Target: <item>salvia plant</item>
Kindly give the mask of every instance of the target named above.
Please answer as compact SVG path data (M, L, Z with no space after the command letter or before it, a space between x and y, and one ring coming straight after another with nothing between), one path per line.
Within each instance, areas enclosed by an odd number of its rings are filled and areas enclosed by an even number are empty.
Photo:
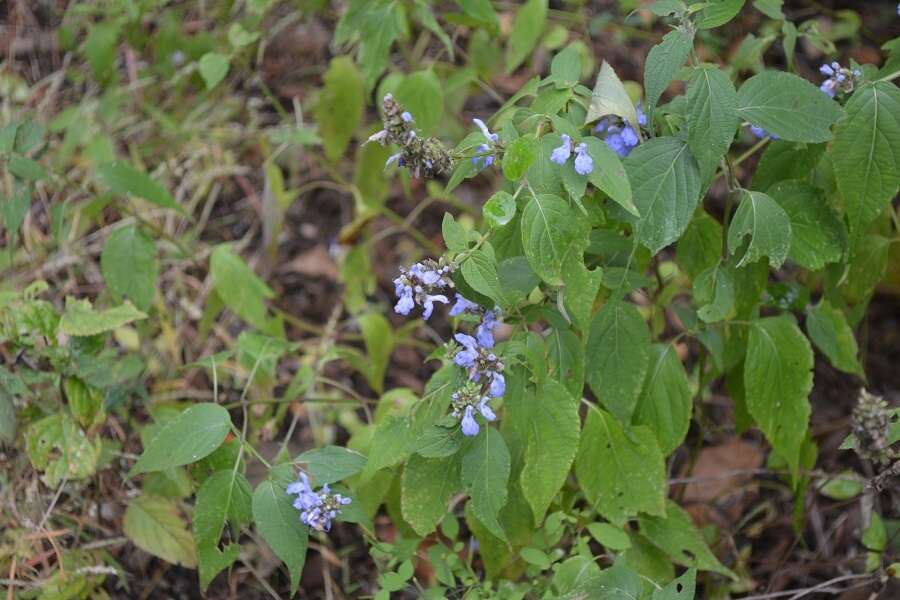
M70 290L63 304L49 301L46 282L0 293L0 442L15 447L57 499L106 469L121 468L130 496L121 525L131 543L166 562L196 569L204 591L220 573L245 563L273 597L281 597L256 570L263 547L287 570L282 593L297 594L310 547L335 562L334 538L349 530L366 542L377 585L348 584L348 597L681 599L742 597L758 589L741 544L693 521L678 473L689 473L713 424L709 411L726 411L729 429L766 440L771 483L795 498L791 522L800 540L810 492L859 503L862 561L833 580L882 584L897 573L887 532L899 469L897 409L869 389L855 336L900 235L896 198L900 182L900 46L888 43L883 67L824 59L811 75L800 75L793 54L799 39L832 50L813 24L792 24L778 0L752 3L777 25L764 35L784 43L785 69L762 63L764 47L742 49L734 66L702 60L694 45L741 12L744 1L644 3L669 29L646 57L642 83L621 81L614 62L598 61L581 42L555 44L546 74L523 82L489 109L476 109L455 139L434 133L455 88L480 81L474 71L441 87L434 67L400 78L388 73L391 47L415 26L435 36L446 58L455 55L451 27L470 27L484 46L501 27L491 2L462 1L439 23L428 1L352 1L343 6L332 45L347 52L331 60L311 126L268 132L274 145L322 146L327 173L353 193L358 218L339 235L348 247L366 228L389 181L420 188L452 205L463 182L492 186L476 215L444 213L439 247L427 240L395 266L390 295L376 292L364 246L355 246L340 259L346 300L324 324L299 324L320 336L315 348L284 334L292 315L269 308L276 295L231 243L188 247L134 211L108 234L99 265L109 293L98 303ZM174 259L209 268L209 306L191 308L204 336L225 308L244 323L224 351L195 357L169 378L207 377L212 389L198 401L152 402L142 375L170 351L162 344L143 356L137 338L162 305L157 290L162 248ZM49 134L73 131L78 117L72 114L48 130L24 118L0 130L8 196L3 206L8 242L21 225L34 187L69 184L44 166ZM842 449L855 451L860 469L833 479L816 470L818 445L810 424L815 353L857 382ZM90 159L106 203L117 197L141 198L171 219L187 219L186 208L155 177L110 156L111 140ZM251 57L260 19L229 28L226 43L173 63L175 88L196 75L208 91ZM95 549L67 553L47 589L55 592L78 580L78 592L50 597L93 597L119 568ZM510 73L530 57L548 18L547 0L517 4L505 58ZM402 340L419 351L425 390L384 389L387 364ZM136 397L148 410L133 453L114 433ZM267 164L265 209L286 211L292 200L273 157ZM349 385L328 378L328 366L341 361L359 373L358 384L380 395L374 405ZM138 21L125 9L100 25L114 41ZM302 453L290 443L304 419L321 428ZM335 167L348 148L359 157L352 185ZM288 385L277 384L281 360L301 355ZM339 329L344 309L354 318L353 346ZM363 129L364 97L374 98L376 121ZM352 407L339 406L325 390L345 392ZM284 223L276 218L265 240L277 240ZM179 326L161 318L161 340ZM40 511L28 522L46 532ZM84 131L72 147L90 143ZM63 207L52 222L66 223Z

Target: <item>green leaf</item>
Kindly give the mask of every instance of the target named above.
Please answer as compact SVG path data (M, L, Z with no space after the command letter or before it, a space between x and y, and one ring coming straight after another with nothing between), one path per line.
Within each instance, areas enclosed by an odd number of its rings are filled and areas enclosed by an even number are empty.
M751 236L745 252L737 264L737 268L753 263L766 256L773 268L779 268L787 258L791 244L792 232L790 219L785 211L770 197L764 193L741 190L741 201L729 227L728 236L728 250L733 254L741 248L745 236Z
M696 570L692 568L687 571L680 577L672 581L663 588L654 590L651 600L694 600L695 596L696 580Z
M629 535L622 529L608 523L598 522L587 524L588 532L602 545L606 548L611 550L620 551L630 548L632 544Z
M491 228L494 229L505 226L515 217L517 209L517 205L513 196L507 192L503 191L496 191L488 200L484 205L482 211L485 219Z
M865 481L851 469L847 469L834 476L829 476L818 481L816 486L820 494L835 500L849 500L858 496L865 490Z
M618 155L614 152L602 141L593 137L582 138L583 143L587 144L590 155L594 161L594 169L587 177L589 181L627 211L636 217L641 216L633 201L633 196L630 182L625 169ZM581 177L567 166L562 168L565 174L573 173L577 177Z
M674 137L658 137L644 142L634 149L624 161L624 165L630 179L635 203L640 214L636 221L636 238L654 254L664 247L677 240L688 226L698 202L701 190L701 183L697 164L686 143Z
M593 407L589 412L583 430L575 468L578 480L587 498L603 516L618 526L622 526L627 519L641 513L661 516L665 514L666 476L664 458L657 444L654 434L645 426L636 426L627 432L611 414Z
M624 86L609 63L604 60L597 77L584 123L586 125L605 116L616 115L629 122L636 131L640 129L635 108Z
M252 501L252 515L257 530L276 556L284 562L290 574L290 585L291 595L295 594L298 588L307 552L309 528L301 523L297 510L293 507L291 498L281 486L267 480L259 484L253 494Z
M215 52L206 52L200 59L198 63L198 67L200 74L204 81L207 90L210 90L217 86L226 76L230 68L229 56Z
M159 269L159 265L156 256L156 246L154 240L136 225L132 224L115 230L106 241L101 256L101 270L108 287L118 298L127 297L141 310L148 311L153 301Z
M337 446L325 446L303 452L292 461L295 464L305 464L307 470L318 486L329 484L343 480L356 474L364 469L367 461L366 457L352 450Z
M99 182L108 187L115 194L142 198L161 208L173 209L181 214L186 215L184 210L162 185L148 175L134 168L125 162L118 162L105 163L97 167L96 178Z
M561 145L561 136L557 133L550 133L541 137L540 151L536 161L526 173L526 177L534 192L538 194L544 193L557 195L561 193L562 188L561 167L549 160L554 149Z
M704 210L700 209L696 211L691 221L677 244L677 261L679 265L688 275L691 279L695 279L704 271L719 264L722 251L722 242L723 234L721 224Z
M852 239L855 245L867 226L884 210L897 195L900 184L900 88L889 82L878 82L871 85L866 85L855 91L847 103L845 116L836 127L832 155L837 186L843 199Z
M35 181L43 180L47 178L47 174L44 168L36 161L30 158L16 154L9 157L8 168L11 173L20 179Z
M180 513L177 500L144 494L130 501L123 518L123 533L139 548L170 563L192 568L197 567L197 562L193 540L185 522Z
M734 317L736 311L735 300L735 285L733 275L726 265L717 263L697 276L694 282L693 289L695 302L699 308L697 312L699 318L707 323L713 323Z
M589 598L593 600L636 600L641 598L642 583L639 575L619 561L612 567L604 570L597 576L588 580L578 588L578 593L575 598Z
M342 156L346 147L359 125L363 114L365 89L364 82L353 60L348 56L339 56L332 59L323 79L324 87L315 106L313 113L319 128L319 133L323 140L326 157L331 161L335 161Z
M193 534L199 568L201 588L205 590L218 573L227 568L237 559L240 547L237 543L228 544L223 550L219 550L218 543L227 518L231 515L237 515L237 524L250 522L251 488L244 475L234 469L216 472L205 480L198 491L193 514Z
M675 450L684 439L689 427L693 405L690 387L684 368L671 344L654 344L650 351L650 364L644 384L636 406L633 421L636 425L644 425L654 432L662 452L666 457Z
M571 396L563 385L551 379L546 379L537 393L530 417L524 463L520 477L522 491L533 511L535 523L541 523L550 504L565 482L577 451L580 429L580 420L577 401Z
M64 480L75 480L94 475L100 455L101 448L99 437L92 441L87 438L84 432L64 411L41 419L31 424L26 431L25 437L27 454L34 468L44 472L43 480L48 487L55 488Z
M482 432L474 441L470 449L462 456L461 480L470 497L473 513L488 529L491 533L502 540L507 540L506 535L498 519L500 511L507 502L507 488L510 472L510 455L502 435L494 428L484 427Z
M274 297L274 293L232 249L229 245L218 245L212 252L210 258L210 274L217 293L224 303L240 317L258 329L265 330L268 324L265 300Z
M847 373L863 375L863 370L858 358L858 346L853 332L843 312L822 299L818 304L807 308L806 328L810 338L817 348L828 357L833 366Z
M486 242L481 248L472 252L462 265L461 270L462 276L473 290L488 297L502 307L507 307L511 305L510 290L502 284L498 272L498 265L492 247Z
M107 82L115 72L115 65L119 36L122 26L118 20L110 19L92 26L84 43L83 51L95 78L102 83Z
M408 455L410 446L414 433L407 418L390 415L381 421L376 428L367 459L367 463L362 475L362 480L369 480L378 471L384 468L390 467L400 462Z
M686 511L672 501L667 502L665 516L638 516L641 533L655 545L667 553L675 562L684 566L693 567L726 575L737 581L737 578L732 571L722 565L712 553Z
M783 0L754 0L754 7L767 16L776 20L782 20L786 17L782 11Z
M791 317L787 315L760 319L751 324L744 367L744 384L747 408L777 453L785 460L795 474L799 464L801 447L807 431L810 412L808 395L812 387L812 369L814 360L810 344Z
M808 180L819 162L826 148L826 144L806 144L776 140L770 141L760 160L753 177L753 188L764 192L777 183L790 179Z
M403 518L417 534L424 537L435 530L436 524L446 516L450 497L462 487L460 479L460 461L454 456L439 458L427 458L414 455L409 458L404 468L401 483L401 506Z
M646 59L644 73L644 83L646 99L645 109L651 117L662 94L671 82L674 75L684 64L691 51L693 44L692 36L680 29L674 29L665 35L662 41L650 49Z
M126 300L122 305L102 311L95 311L86 300L80 301L73 301L67 298L66 311L62 316L59 323L59 331L72 336L91 336L110 331L137 320L146 319L147 315L136 308Z
M695 23L699 29L708 29L718 27L726 23L735 17L740 11L744 4L745 0L710 0L705 7L697 14Z
M414 117L414 124L424 136L431 135L444 117L444 96L441 83L434 71L430 69L411 74L403 78L395 92L396 100Z
M372 312L359 316L357 319L363 338L367 353L366 369L368 382L373 389L380 394L383 390L384 378L388 364L395 345L392 327L385 317L380 313Z
M159 471L196 462L212 453L222 442L230 429L231 421L227 410L219 405L211 403L200 403L192 406L184 411L177 417L166 423L146 445L143 453L130 471L130 476L152 471Z
M687 115L688 145L698 164L700 172L700 178L704 186L710 183L721 160L731 145L740 121L737 111L738 99L734 86L728 76L720 69L713 66L704 66L694 70L687 89Z
M523 177L527 171L536 160L539 153L540 143L538 139L531 135L525 135L515 140L507 147L502 160L502 169L505 177L511 181L517 181Z
M457 0L457 2L463 10L465 14L473 18L486 24L495 29L499 29L499 18L492 5L490 0Z
M546 338L546 343L548 350L547 360L551 370L549 375L564 385L571 395L576 398L581 398L584 385L584 373L585 367L584 346L582 340L571 330L553 328Z
M768 193L788 215L791 226L791 241L788 256L792 261L807 269L816 270L823 268L826 264L841 261L846 244L846 235L843 224L838 216L829 206L823 192L801 181L783 181L768 189Z
M5 444L12 445L16 439L17 423L16 411L12 396L1 384L0 387L0 445Z
M0 214L2 214L4 225L9 235L16 233L24 222L25 217L30 209L31 199L31 185L20 184L13 186L12 196L4 198L0 198Z
M538 42L546 24L547 10L547 0L528 0L518 11L512 25L506 53L506 73L511 73L530 55Z
M742 118L787 141L806 142L812 143L829 141L832 137L830 128L843 114L841 107L814 85L793 74L775 71L765 71L745 81L738 91L739 113Z
M588 383L603 405L623 423L629 422L635 408L648 367L650 348L650 334L646 324L635 306L625 301L610 301L594 316L586 346L586 367Z
M554 82L556 89L565 89L573 87L578 84L581 78L582 68L582 55L576 44L570 44L562 51L556 54L551 62L550 73L548 80Z
M549 194L533 195L526 205L522 215L521 225L522 239L525 255L532 268L543 280L552 285L560 285L562 281L561 271L565 255L576 247L584 248L587 244L587 221L578 217L566 201L557 196Z
M602 283L603 273L600 267L590 270L585 266L583 253L579 248L577 252L570 252L565 257L561 273L565 286L563 296L566 308L570 313L577 327L582 331L589 331L594 304Z
M463 252L468 249L471 238L470 231L456 221L452 214L445 212L442 222L442 234L444 242L448 250L455 253Z

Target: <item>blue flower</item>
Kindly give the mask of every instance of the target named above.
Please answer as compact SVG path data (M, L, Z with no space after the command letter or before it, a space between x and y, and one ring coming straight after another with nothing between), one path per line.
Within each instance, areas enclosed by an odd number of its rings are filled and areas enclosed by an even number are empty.
M476 149L478 154L472 157L472 163L476 168L483 169L490 167L494 162L494 157L491 153L493 152L493 145L499 142L499 137L497 133L492 133L481 119L473 118L473 122L480 129L487 142L479 145Z
M479 432L480 428L474 417L474 407L469 404L464 410L463 416L460 422L462 433L467 436L471 437L476 436Z
M395 313L407 316L417 304L423 306L423 318L427 320L432 314L435 302L448 304L449 300L444 292L453 288L453 283L449 276L452 268L448 265L443 265L431 259L419 263L415 263L407 269L401 268L401 275L394 280L395 290L398 300L394 308Z
M423 319L428 320L433 312L433 302L439 302L445 304L449 302L446 296L442 294L438 294L434 295L425 295L423 302Z
M594 131L603 136L603 142L619 156L624 158L630 154L631 150L639 144L640 140L638 133L631 124L616 117L616 121L611 117L603 117L596 125ZM639 103L635 108L638 125L645 128L648 123L648 118Z
M762 139L768 136L770 138L774 141L780 139L779 136L768 131L761 127L751 124L750 128L753 135L758 138Z
M406 111L405 111L401 113L401 118L404 122L409 123L415 121L410 112Z
M459 351L454 357L454 363L460 366L468 369L474 367L479 355L478 343L476 339L466 334L458 333L453 338L462 345L464 349Z
M562 134L561 138L562 140L562 144L551 152L550 160L555 163L561 166L565 165L571 155L571 139L567 134Z
M483 397L480 402L478 406L478 410L487 421L493 421L497 419L496 415L493 411L488 404L489 399L487 397Z
M638 103L635 108L636 108L637 122L642 127L646 127L648 123L647 116L642 109L641 103Z
M505 378L502 373L493 371L489 373L490 381L491 379L489 388L491 397L497 398L503 396L505 393Z
M843 67L837 62L831 62L833 63L821 65L819 69L820 73L828 77L820 86L820 90L832 98L839 92L851 92L862 73L860 69L855 69L851 70Z
M457 292L455 298L455 302L448 313L448 315L454 317L467 312L472 313L476 313L480 307L475 303L470 301Z
M341 507L350 504L352 500L338 493L332 493L328 485L324 485L318 492L314 491L310 485L308 476L302 472L298 474L298 480L287 486L285 493L298 496L293 503L294 508L300 511L300 521L311 528L320 531L329 531L333 520L341 513Z
M574 163L575 171L580 175L589 175L593 170L593 161L588 152L588 146L584 143L579 143L575 150L576 156Z
M480 345L485 348L492 348L494 344L493 330L498 323L500 315L499 308L494 310L484 311L481 322L476 329L476 337Z

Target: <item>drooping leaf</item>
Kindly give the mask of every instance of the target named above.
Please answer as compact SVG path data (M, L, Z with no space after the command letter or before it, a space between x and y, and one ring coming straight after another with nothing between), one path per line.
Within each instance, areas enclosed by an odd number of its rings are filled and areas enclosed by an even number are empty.
M735 302L735 282L731 271L727 265L720 263L716 264L699 274L696 278L693 286L694 300L698 307L697 316L706 323L713 323L733 317L736 311Z
M618 155L614 152L602 141L593 137L586 137L581 140L587 144L590 155L594 162L594 169L586 178L596 187L627 211L636 217L640 216L639 210L634 204L631 185L624 167ZM572 173L578 177L574 170L564 167L564 174Z
M142 198L162 208L172 209L182 214L186 214L184 210L162 185L148 175L123 162L111 162L98 166L96 172L96 179L109 188L113 193L121 195L128 195Z
M221 444L228 432L231 424L230 416L224 407L211 403L200 403L192 406L184 411L177 417L166 423L146 445L143 453L130 471L131 476L146 472L163 470L196 462L212 453Z
M216 472L205 480L198 491L192 519L193 535L199 570L201 588L205 589L218 573L227 568L237 559L240 546L234 543L227 544L222 551L218 546L220 537L226 521L230 515L235 516L238 525L249 522L251 517L251 488L243 474L233 468Z
M229 245L220 245L213 250L210 257L210 274L217 293L227 306L243 319L258 329L265 330L268 324L265 300L274 297L274 293L233 250Z
M527 0L518 11L514 20L507 47L506 56L506 73L512 73L529 56L536 45L545 27L547 14L547 0Z
M769 196L761 192L754 192L743 190L741 194L741 201L729 227L728 236L728 250L733 254L740 249L746 236L751 237L746 250L737 264L738 268L753 263L766 256L773 267L779 268L787 258L791 245L792 233L790 220L786 212Z
M292 506L292 500L283 487L270 480L266 480L258 485L252 496L252 515L257 530L272 550L287 566L291 581L291 594L296 594L305 561L308 545L309 528L301 523L298 511Z
M715 67L707 66L698 68L693 72L687 90L687 113L688 145L698 164L702 185L708 184L715 173L720 161L730 147L735 135L740 119L737 112L738 104L737 94L731 80L722 70Z
M25 436L27 453L32 465L35 469L44 473L43 480L49 488L55 488L64 480L78 480L94 474L100 455L101 448L99 438L89 440L82 429L65 412L47 416L31 424L26 431Z
M827 356L832 365L845 372L860 375L864 374L858 358L858 347L854 334L843 312L833 306L823 298L819 303L807 308L806 328L810 338L818 349Z
M431 135L444 116L444 95L441 82L433 70L429 69L413 73L403 78L395 93L396 100L413 116L415 127L421 130L421 134L426 136Z
M661 42L650 49L646 59L644 73L644 83L646 99L645 110L652 116L659 98L668 86L678 69L683 66L692 48L693 42L692 37L686 32L680 29L674 29L666 34Z
M692 409L692 397L687 377L683 366L671 344L653 344L650 351L650 362L645 381L634 412L633 422L638 425L644 425L654 432L662 453L668 457L683 441L690 424Z
M476 439L469 450L462 458L461 480L469 495L473 512L492 534L505 541L506 535L498 517L507 500L507 488L510 472L510 454L502 435L493 427L485 427Z
M846 244L846 232L841 220L828 204L824 194L819 190L801 181L783 181L771 187L767 192L788 215L791 226L791 241L788 256L792 261L805 268L812 270L819 270L828 263L839 262L843 256Z
M363 80L353 60L348 56L338 56L332 59L324 76L324 86L314 110L314 115L319 128L319 133L323 140L325 153L329 160L335 161L341 157L360 123L364 106L364 85Z
M462 483L460 479L460 462L456 456L450 456L439 458L427 458L417 455L412 455L404 467L401 484L401 505L403 518L420 536L425 536L434 531L436 526L446 515L448 503L452 494L460 490Z
M123 519L123 532L139 548L170 563L192 568L197 566L195 547L187 525L180 513L177 500L144 494L130 501Z
M616 115L629 122L637 132L640 128L637 118L636 110L624 86L609 63L604 60L599 71L592 93L591 99L584 124L589 124L605 116Z
M129 298L141 310L146 312L150 309L155 293L159 267L156 257L156 246L154 240L136 225L129 225L114 231L107 240L101 255L101 269L105 280L110 289L116 296Z

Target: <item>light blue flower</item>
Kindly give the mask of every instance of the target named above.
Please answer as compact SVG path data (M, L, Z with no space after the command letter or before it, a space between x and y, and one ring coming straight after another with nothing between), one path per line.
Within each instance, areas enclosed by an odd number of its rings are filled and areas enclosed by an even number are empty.
M497 419L496 415L493 411L488 404L489 398L483 397L480 402L478 406L479 411L486 420L491 422Z
M593 170L593 161L588 152L588 146L584 143L579 143L575 149L576 157L574 163L575 171L580 175L589 175Z
M448 298L442 294L438 294L434 295L425 295L423 302L423 319L428 320L433 312L433 303L437 302L445 304L449 303Z
M571 155L571 138L565 134L561 135L562 142L560 146L554 149L551 153L550 160L555 163L561 166L565 165Z
M401 275L394 280L396 295L398 299L394 309L397 314L407 316L417 304L423 306L423 318L427 320L432 314L435 302L448 304L449 300L444 292L453 288L453 283L450 277L450 267L430 259L419 263L415 263L407 269L401 268Z
M332 493L328 485L323 485L318 492L314 491L310 485L308 476L302 472L298 474L298 480L287 486L285 493L298 496L293 503L294 508L300 511L300 521L311 528L321 531L329 531L333 521L341 512L341 507L350 504L352 500L338 493Z
M465 408L463 416L460 422L461 429L463 434L470 437L476 436L479 432L480 428L474 416L474 407L470 405Z
M414 121L414 119L410 112L406 111L405 111L401 113L401 118L404 122L409 123Z
M780 140L779 136L768 131L761 127L751 124L750 130L754 136L760 139L767 137L767 136L773 140Z
M500 312L498 308L493 310L484 311L481 322L476 329L476 337L480 345L485 348L493 348L495 341L493 335L493 330L498 323Z
M489 372L490 382L489 390L491 397L495 398L503 396L505 393L505 378L501 372Z
M454 339L464 347L454 357L454 363L462 367L469 369L475 367L475 363L479 355L479 350L477 340L471 336L461 333L456 333Z
M480 308L476 303L470 301L457 292L455 298L455 302L448 313L448 315L454 317L467 312L475 314Z
M473 122L481 131L485 139L485 143L479 145L476 149L477 155L472 157L472 164L477 168L482 170L491 166L494 162L493 149L493 145L499 142L499 138L498 134L491 132L483 121L477 118L473 118Z

